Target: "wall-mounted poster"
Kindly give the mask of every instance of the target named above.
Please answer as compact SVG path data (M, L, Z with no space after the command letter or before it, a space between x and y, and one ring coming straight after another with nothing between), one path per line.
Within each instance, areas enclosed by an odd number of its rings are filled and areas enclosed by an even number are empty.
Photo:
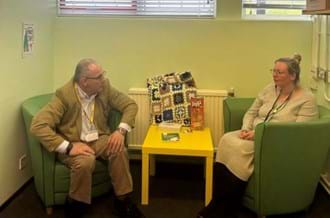
M23 23L23 57L27 55L28 55L32 54L33 50L34 42L34 28L33 24L29 24Z

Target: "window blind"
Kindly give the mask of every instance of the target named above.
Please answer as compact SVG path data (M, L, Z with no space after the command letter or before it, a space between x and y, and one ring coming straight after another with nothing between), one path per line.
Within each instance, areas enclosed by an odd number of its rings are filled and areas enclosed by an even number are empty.
M280 17L283 16L287 17L294 16L301 16L302 14L302 10L305 9L306 5L306 0L242 0L242 11L243 16L276 16Z
M122 15L145 16L176 16L211 17L215 17L216 13L216 0L58 0L58 11L59 15Z

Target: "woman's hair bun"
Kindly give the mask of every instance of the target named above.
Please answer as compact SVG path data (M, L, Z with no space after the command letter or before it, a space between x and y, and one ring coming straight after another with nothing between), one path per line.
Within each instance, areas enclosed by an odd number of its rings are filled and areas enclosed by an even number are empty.
M294 54L292 59L294 59L299 65L302 59L302 56L299 54L296 53Z

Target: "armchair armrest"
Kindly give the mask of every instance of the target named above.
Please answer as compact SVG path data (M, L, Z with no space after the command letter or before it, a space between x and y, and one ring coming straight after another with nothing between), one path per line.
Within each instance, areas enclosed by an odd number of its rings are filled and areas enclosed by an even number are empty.
M224 100L224 110L223 108L224 115L224 132L227 132L237 130L241 128L242 124L243 117L245 113L249 108L252 104L254 100L254 98L233 98L229 97Z
M42 199L46 206L53 204L53 190L45 190L54 187L53 185L47 186L44 184L49 184L44 181L54 183L54 172L55 162L56 158L54 153L50 153L44 149L37 139L31 134L29 130L33 116L52 98L52 94L48 94L40 96L34 97L27 100L22 104L22 110L28 142L31 160L35 186L37 191L39 195Z
M119 110L112 109L111 111L110 109L109 116L108 125L111 131L115 131L117 128L121 120L121 116L122 116L121 112L117 111Z
M255 196L255 202L261 213L265 215L275 213L288 213L308 206L312 202L323 164L326 159L327 152L329 148L330 135L328 131L330 128L330 119L321 119L316 121L291 123L262 123L257 125L255 133L255 145L254 176L256 179L254 184Z

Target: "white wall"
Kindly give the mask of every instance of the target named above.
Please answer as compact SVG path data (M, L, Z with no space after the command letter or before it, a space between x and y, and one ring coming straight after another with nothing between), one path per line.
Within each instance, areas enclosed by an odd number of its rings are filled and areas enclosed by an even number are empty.
M321 71L328 71L329 77L330 77L330 23L330 17L328 18L324 15L320 16L315 16L313 24L313 45L312 49L313 53L312 58L312 64L311 69L317 73L317 68L322 69ZM310 77L310 84L311 88L313 88L316 95L318 103L327 107L330 108L330 82L326 82L319 77L321 76L313 75L311 72ZM324 171L322 175L321 182L330 195L330 150L328 153L328 159L324 167ZM329 132L330 135L330 129Z

